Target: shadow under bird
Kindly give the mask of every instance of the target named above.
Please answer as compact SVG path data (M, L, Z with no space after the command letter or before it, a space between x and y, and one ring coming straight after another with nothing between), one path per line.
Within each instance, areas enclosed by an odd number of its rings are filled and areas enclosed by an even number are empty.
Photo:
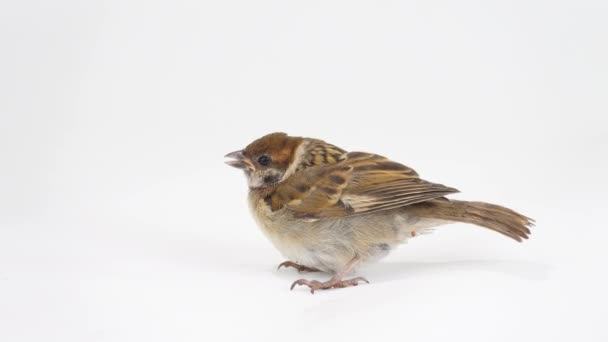
M355 286L368 280L362 277L343 279L361 263L377 260L408 239L437 226L457 222L469 223L495 231L520 242L528 237L533 220L510 209L490 203L453 200L444 197L459 190L423 180L413 169L376 154L361 152L349 152L318 139L288 136L284 133L272 133L256 140L242 150L227 154L227 164L244 171L249 185L248 199L253 215L261 229L287 260L278 266L292 267L301 272L324 271L334 275L326 281L299 279L292 284L291 289L298 285L308 286L313 294L315 290Z

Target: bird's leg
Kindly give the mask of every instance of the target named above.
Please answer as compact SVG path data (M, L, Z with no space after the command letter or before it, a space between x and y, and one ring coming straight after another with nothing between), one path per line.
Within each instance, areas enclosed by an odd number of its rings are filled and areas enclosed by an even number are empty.
M357 277L352 279L344 280L341 279L352 270L359 262L359 257L355 257L349 262L345 266L341 271L337 273L328 281L322 282L316 280L312 280L300 279L294 282L291 286L291 291L297 285L305 285L309 287L312 294L317 290L321 289L340 288L352 286L357 286L359 282L364 282L369 283L369 281L362 277Z
M318 269L301 265L291 261L286 261L278 265L277 270L281 268L282 267L291 267L297 269L299 273L306 272L321 272Z

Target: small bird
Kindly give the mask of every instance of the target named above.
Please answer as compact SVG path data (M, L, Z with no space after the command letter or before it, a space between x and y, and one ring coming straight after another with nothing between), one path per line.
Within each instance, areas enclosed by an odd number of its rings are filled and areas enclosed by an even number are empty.
M307 285L313 295L316 290L354 286L369 281L362 277L343 279L362 263L378 260L402 243L437 226L457 222L469 223L493 230L519 242L528 238L533 220L505 207L489 203L452 200L443 196L459 192L453 188L423 180L413 169L376 154L361 152L349 152L319 139L289 136L284 133L272 133L254 141L244 149L227 154L227 164L244 171L249 185L248 201L255 219L263 232L287 260L278 266L292 267L301 272L326 272L334 274L328 281L298 279L291 286L292 291L296 285Z

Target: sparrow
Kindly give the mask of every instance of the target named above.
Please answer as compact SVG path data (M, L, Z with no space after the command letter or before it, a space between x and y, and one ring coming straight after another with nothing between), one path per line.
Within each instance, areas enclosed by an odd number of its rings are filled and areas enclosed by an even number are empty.
M283 256L289 259L277 267L292 267L301 272L327 272L333 275L328 281L298 279L290 287L307 286L313 294L317 290L355 286L362 282L369 283L367 279L360 277L344 279L354 269L364 263L378 260L409 239L424 233L437 226L458 222L468 223L492 230L520 242L528 237L533 220L510 209L495 204L448 199L444 196L459 192L454 188L424 180L411 168L377 154L362 152L348 152L336 146L319 139L290 136L284 133L272 133L253 141L244 149L227 154L226 164L244 171L249 187L248 201L254 218L262 231Z

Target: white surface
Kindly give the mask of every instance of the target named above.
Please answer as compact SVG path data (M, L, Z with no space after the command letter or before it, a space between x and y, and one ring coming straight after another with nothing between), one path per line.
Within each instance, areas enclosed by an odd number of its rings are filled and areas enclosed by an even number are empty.
M0 6L0 341L273 341L360 340L457 341L607 341L606 218L607 165L608 13L606 1L342 1L216 1L134 2L125 0L100 2L64 1L3 1ZM282 259L255 227L246 207L244 178L235 170L223 165L223 155L264 134L277 130L322 138L347 149L377 152L414 167L424 178L461 189L455 198L487 201L509 206L538 220L530 241L518 244L490 231L458 224L412 241L383 261L360 271L373 284L311 295L303 288L289 292L290 282L301 277L292 270L275 271Z

